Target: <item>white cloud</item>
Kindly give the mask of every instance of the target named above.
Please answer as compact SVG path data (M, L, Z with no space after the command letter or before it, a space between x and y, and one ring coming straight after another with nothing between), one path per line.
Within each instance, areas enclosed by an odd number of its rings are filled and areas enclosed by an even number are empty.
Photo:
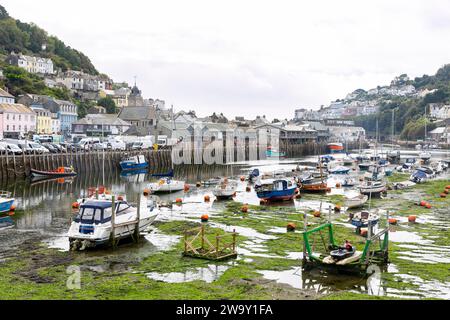
M270 117L292 117L295 107L316 107L338 98L357 88L369 89L378 85L387 84L396 75L404 73L414 76L433 73L448 61L450 50L450 9L446 0L416 1L399 0L395 1L310 1L302 3L298 1L202 1L155 1L81 0L65 5L55 5L54 1L2 0L3 4L13 17L30 22L34 22L70 45L86 53L101 71L109 74L117 81L126 80L132 83L134 74L138 76L138 83L146 96L164 99L177 108L195 109L204 115L218 110L229 116L265 114Z

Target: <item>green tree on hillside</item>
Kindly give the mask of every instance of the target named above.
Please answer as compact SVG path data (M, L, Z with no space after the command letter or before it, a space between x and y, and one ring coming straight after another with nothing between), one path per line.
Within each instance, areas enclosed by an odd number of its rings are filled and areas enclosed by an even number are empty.
M98 100L97 104L105 108L108 114L113 114L117 113L117 109L116 105L114 101L111 97L106 97Z

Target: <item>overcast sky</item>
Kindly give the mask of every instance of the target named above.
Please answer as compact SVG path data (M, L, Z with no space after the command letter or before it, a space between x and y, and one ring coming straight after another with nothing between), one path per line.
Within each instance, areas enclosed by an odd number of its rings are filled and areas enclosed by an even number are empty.
M358 88L368 89L389 83L397 74L406 73L412 77L434 73L439 67L450 62L450 8L448 0L383 0L303 1L230 0L224 1L172 0L157 1L141 0L79 0L75 1L33 0L0 0L12 16L25 22L34 22L69 45L87 54L99 70L109 75L116 81L134 82L134 75L145 97L165 99L167 105L173 104L175 109L196 110L199 115L208 115L215 111L230 116L253 117L257 114L269 117L292 118L294 109L302 107L317 108L339 98Z

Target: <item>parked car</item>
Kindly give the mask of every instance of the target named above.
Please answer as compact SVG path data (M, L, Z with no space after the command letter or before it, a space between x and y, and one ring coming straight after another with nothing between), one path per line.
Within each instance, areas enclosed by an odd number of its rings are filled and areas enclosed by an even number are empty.
M43 143L42 146L47 149L50 153L57 153L59 152L57 148L55 148L52 144L48 143Z
M57 149L57 152L60 153L66 153L67 149L62 145L61 144L51 143L52 146L56 149Z
M7 153L13 155L11 154L18 155L22 155L23 151L15 144L2 142L1 141L0 145L4 148L6 149Z
M24 154L32 154L33 152L33 148L29 146L29 145L25 143L21 143L21 144L16 145L21 149Z

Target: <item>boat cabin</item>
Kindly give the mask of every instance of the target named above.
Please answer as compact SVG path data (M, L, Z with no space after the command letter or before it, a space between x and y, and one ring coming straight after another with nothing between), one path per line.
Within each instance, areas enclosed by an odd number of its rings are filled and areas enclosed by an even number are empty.
M80 206L80 209L78 214L74 219L75 222L85 224L102 224L110 221L112 213L112 201L88 201ZM115 202L116 210L116 216L118 216L129 212L130 206L127 202L123 201Z
M282 179L278 180L269 180L263 181L259 188L260 190L269 191L281 191L289 189L287 188L291 188L294 186L292 181L290 180L285 179Z

